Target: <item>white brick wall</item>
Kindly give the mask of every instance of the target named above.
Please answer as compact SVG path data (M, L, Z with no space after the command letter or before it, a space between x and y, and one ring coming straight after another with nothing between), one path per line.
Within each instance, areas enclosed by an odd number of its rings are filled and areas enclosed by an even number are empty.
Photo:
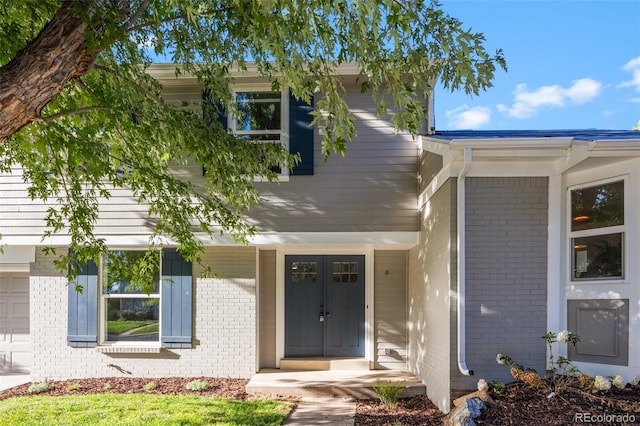
M125 376L142 377L186 376L249 377L255 372L256 360L256 322L255 249L251 247L215 247L207 250L202 263L211 264L217 278L200 278L200 269L194 264L194 327L193 332L195 344L192 349L176 349L162 350L160 354L103 354L92 348L71 348L66 345L67 321L67 296L66 279L53 267L53 257L37 252L36 262L31 265L30 288L30 308L33 357L32 380Z
M444 413L450 410L450 352L455 349L455 327L452 327L450 306L456 302L450 298L452 281L455 285L455 260L454 256L455 244L455 222L452 209L452 197L455 197L455 180L450 180L430 199L428 208L423 209L421 213L421 240L419 245L411 249L409 253L408 318L409 346L408 366L410 370L426 384L427 395Z

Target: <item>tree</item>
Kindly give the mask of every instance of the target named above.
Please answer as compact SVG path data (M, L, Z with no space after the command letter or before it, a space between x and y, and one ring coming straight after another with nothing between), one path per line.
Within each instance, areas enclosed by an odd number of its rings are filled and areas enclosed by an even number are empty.
M230 100L231 70L243 70L253 62L260 75L270 80L275 89L286 87L299 99L308 101L317 94L313 124L324 128L323 153L343 152L356 132L337 70L342 63L353 63L358 67L360 88L377 102L379 115L392 110L394 126L416 133L424 113L422 100L436 78L449 89L476 94L490 87L497 67L507 70L501 50L488 54L482 34L463 29L461 22L443 12L439 3L416 0L225 0L217 2L202 0L0 0L0 171L8 172L12 166L22 167L33 199L55 200L47 215L48 235L63 232L71 235L71 250L79 260L95 259L106 247L93 231L100 197L108 197L114 188L129 188L140 201L150 204L149 215L156 220L154 236L168 236L178 242L187 258L197 259L202 246L193 232L216 233L220 229L243 242L254 230L242 221L241 214L259 198L252 184L255 175L275 181L274 167L297 161L278 146L236 139L209 117ZM215 102L208 104L209 114L199 115L162 100L160 85L145 72L157 56L176 64L176 73L192 73ZM171 167L190 160L209 165L205 191L171 174ZM70 259L62 255L61 267Z

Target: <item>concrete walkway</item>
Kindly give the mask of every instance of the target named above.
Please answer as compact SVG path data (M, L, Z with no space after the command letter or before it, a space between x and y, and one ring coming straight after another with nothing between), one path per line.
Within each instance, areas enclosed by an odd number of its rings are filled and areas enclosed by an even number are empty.
M2 374L0 377L0 391L31 382L30 374Z
M356 404L354 400L343 398L337 398L303 397L300 402L289 418L285 421L284 425L302 426L317 425L354 426L354 419L356 408Z

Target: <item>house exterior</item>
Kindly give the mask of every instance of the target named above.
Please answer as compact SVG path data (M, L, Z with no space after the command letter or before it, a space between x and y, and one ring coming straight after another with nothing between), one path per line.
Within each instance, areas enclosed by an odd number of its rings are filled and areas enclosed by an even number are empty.
M46 204L30 200L19 169L0 177L0 230L4 247L0 264L0 373L28 371L34 380L130 375L146 377L179 376L250 377L263 368L279 368L282 359L302 357L353 357L367 360L371 369L409 370L426 384L428 396L446 413L456 392L474 388L479 378L511 381L507 370L495 362L497 352L507 354L522 364L544 372L547 355L541 337L546 331L568 328L582 336L582 343L569 356L585 373L630 376L640 375L640 269L632 262L639 252L638 200L633 198L640 184L640 132L432 132L418 138L396 133L388 119L376 117L376 105L355 85L355 72L343 69L349 104L357 119L358 138L349 145L347 156L322 159L318 130L307 127L309 106L298 103L285 93L274 93L253 75L238 77L238 99L254 99L276 108L282 117L264 133L302 155L300 168L282 171L281 183L256 183L263 199L245 217L259 232L244 246L223 237L207 242L203 264L215 270L216 278L202 278L199 265L187 263L172 247L159 254L158 285L150 294L127 290L129 284L109 261L84 266L77 281L86 290L79 294L53 266L54 256L43 251L44 245L67 249L64 234L42 242ZM96 230L124 263L147 247L150 232L145 206L139 204L123 189L102 204ZM171 67L156 65L151 73L163 83L167 100L200 102L203 90L188 76L175 77ZM192 180L202 179L202 165L193 164L177 171ZM227 116L229 131L251 131ZM118 325L135 323L136 327L123 329Z

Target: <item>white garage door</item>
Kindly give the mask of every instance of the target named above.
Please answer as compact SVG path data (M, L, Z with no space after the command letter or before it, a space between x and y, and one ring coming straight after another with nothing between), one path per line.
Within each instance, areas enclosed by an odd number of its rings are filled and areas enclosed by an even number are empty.
M31 350L29 328L29 278L27 274L10 273L2 272L0 276L0 374L13 373L28 373L31 363Z

